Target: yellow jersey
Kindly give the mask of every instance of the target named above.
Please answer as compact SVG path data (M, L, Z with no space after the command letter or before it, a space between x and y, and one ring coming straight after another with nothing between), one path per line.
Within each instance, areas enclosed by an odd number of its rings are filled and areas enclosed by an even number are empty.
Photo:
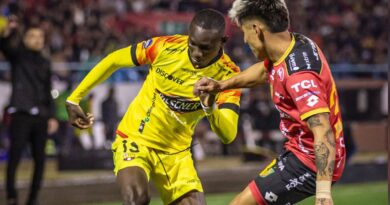
M113 52L96 65L69 97L68 101L78 104L90 89L110 76L112 72L121 67L130 67L149 64L149 72L141 89L127 110L118 127L117 134L122 137L135 141L146 146L171 153L187 149L191 144L192 136L196 125L203 117L207 116L212 129L221 139L225 143L230 143L236 137L240 97L240 90L230 90L217 94L215 107L211 114L206 114L202 107L198 97L193 95L193 86L201 77L206 76L218 80L228 79L240 72L240 70L223 51L205 68L195 68L192 64L189 56L188 43L188 36L182 35L172 35L152 38Z

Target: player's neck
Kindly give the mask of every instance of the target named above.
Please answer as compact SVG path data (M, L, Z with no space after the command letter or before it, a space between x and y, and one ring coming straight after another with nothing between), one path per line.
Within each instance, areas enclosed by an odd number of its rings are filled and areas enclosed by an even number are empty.
M266 46L266 50L268 55L268 59L272 62L276 62L280 60L288 49L291 43L292 39L290 32L286 31L269 35L267 41Z

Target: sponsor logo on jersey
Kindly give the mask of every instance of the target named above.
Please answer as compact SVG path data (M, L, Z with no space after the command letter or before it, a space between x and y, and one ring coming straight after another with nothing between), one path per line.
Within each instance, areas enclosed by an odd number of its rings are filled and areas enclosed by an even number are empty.
M317 61L321 60L319 59L319 55L317 49L317 48L313 41L307 38L306 38L308 41L312 49L313 54L316 58L316 62Z
M316 91L312 92L313 91L309 91L307 92L302 95L295 98L296 103L297 102L309 96L314 95L319 95L320 93L320 91Z
M165 48L164 52L165 50L167 53L168 54L181 53L186 50L184 49L186 48Z
M148 110L147 110L145 118L141 120L139 128L139 133L142 133L146 125L146 123L149 123L151 119L151 114L154 109L155 106L156 96L157 95L155 91L153 94L152 103Z
M145 48L146 49L147 48L151 45L152 45L153 40L151 39L147 39L149 40L144 41L142 45L144 49Z
M185 81L181 79L171 74L170 74L159 68L157 68L156 71L156 73L168 80L169 80L177 84L182 85L184 82Z
M318 103L319 101L319 97L315 96L317 95L313 95L306 100L308 101L306 101L308 106L312 107Z
M291 53L289 56L288 62L289 64L289 68L290 66L291 71L295 71L299 70L299 67L296 62L296 57L295 53Z
M311 174L307 172L306 173L302 175L297 178L289 179L289 183L285 186L288 191L290 191L292 189L297 187L298 186L302 186L306 180L307 181L311 176Z
M311 70L309 69L313 69L311 67L311 63L308 55L307 52L303 51L305 52L302 52L303 58L306 64L306 69Z
M188 68L182 68L183 72L188 73L190 75L192 76L190 77L198 77L198 75L196 71L194 70L192 70Z
M134 159L135 157L135 155L133 154L123 153L123 161L130 161Z
M171 110L179 112L191 112L196 111L202 109L200 102L201 101L191 101L180 97L174 96L169 96L165 95L159 91L157 91L159 95L164 102Z
M285 169L285 166L282 161L279 161L277 165L278 165L279 170L282 171Z
M318 49L314 42L302 35L295 35L296 41L294 47L289 55L285 58L285 63L287 67L287 72L289 76L297 72L307 71L311 71L315 72L319 74L322 68L322 64Z
M312 88L316 88L319 87L315 84L314 80L303 80L300 82L296 83L291 86L292 90L293 88L295 92L299 92L301 88L304 89L308 89L314 87Z
M265 197L266 200L270 202L276 202L278 198L278 196L274 193L270 191L271 192L266 192Z

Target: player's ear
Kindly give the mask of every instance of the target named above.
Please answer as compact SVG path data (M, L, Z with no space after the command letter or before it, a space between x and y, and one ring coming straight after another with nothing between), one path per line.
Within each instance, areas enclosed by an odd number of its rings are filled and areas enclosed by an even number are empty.
M263 27L258 24L253 24L253 26L252 24L253 28L255 31L257 35L261 42L262 41L263 43L264 39L264 27Z

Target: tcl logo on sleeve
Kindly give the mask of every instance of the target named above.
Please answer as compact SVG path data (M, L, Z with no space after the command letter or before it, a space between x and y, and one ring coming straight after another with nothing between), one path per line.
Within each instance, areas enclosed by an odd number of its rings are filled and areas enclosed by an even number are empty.
M307 89L313 87L315 88L318 87L315 83L314 80L303 80L303 81L296 83L291 86L291 88L295 90L295 92L299 92L300 90L300 88Z

